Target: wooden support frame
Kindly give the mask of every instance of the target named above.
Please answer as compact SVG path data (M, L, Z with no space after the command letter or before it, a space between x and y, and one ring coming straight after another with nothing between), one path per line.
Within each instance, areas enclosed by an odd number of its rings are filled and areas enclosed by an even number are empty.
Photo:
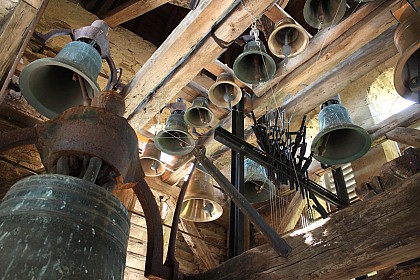
M215 269L202 274L188 277L187 280L216 279L222 280L227 279L321 279L347 279L361 276L373 271L383 269L420 256L420 224L417 219L420 214L420 192L418 192L418 183L420 179L420 174L416 174L389 191L385 192L366 202L362 202L335 213L320 227L310 230L292 233L284 239L294 248L291 254L287 259L276 256L275 252L265 245L252 249L237 257L227 261Z

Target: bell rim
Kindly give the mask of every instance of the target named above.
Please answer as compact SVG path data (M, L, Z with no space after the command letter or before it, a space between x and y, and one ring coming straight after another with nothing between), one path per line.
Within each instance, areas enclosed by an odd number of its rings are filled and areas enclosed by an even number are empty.
M313 140L311 146L311 152L313 152L313 157L317 160L322 163L331 165L344 164L349 163L360 158L366 154L371 148L372 140L370 136L366 130L359 126L352 124L346 124L346 127L340 127L340 125L332 126L325 129L321 132L316 135ZM342 159L333 159L326 157L320 156L316 154L314 143L319 142L320 138L332 131L341 130L345 129L350 129L357 130L362 135L364 140L366 140L366 144L359 152L352 156Z
M305 50L309 43L309 37L307 34L305 29L295 23L285 23L281 24L281 22L278 23L280 23L272 32L269 37L267 42L268 46L268 47L273 55L280 58L284 58L286 57L282 54L278 54L277 52L273 52L272 47L271 49L272 43L275 39L273 39L274 35L272 35L276 33L280 30L287 27L292 27L298 30L304 36L305 40L304 44L295 52L288 56L289 58L294 57L300 54Z
M148 177L156 177L160 176L164 174L166 169L165 165L162 161L152 157L144 156L146 157L139 157L140 161L140 163L142 163L142 159L148 159L153 160L158 162L160 167L162 167L163 170L161 172L151 175L146 175L146 172L143 168L143 171L147 178Z
M200 197L193 197L195 196L188 198L183 200L183 205L185 201L186 202L193 200L206 200L211 202L215 208L215 214L217 214L210 217L209 218L211 219L204 219L195 218L197 219L190 218L187 216L182 215L183 206L182 208L181 206L181 211L180 218L181 218L188 221L195 222L208 222L216 220L222 216L223 212L223 208L221 204L213 199L211 199Z
M245 53L241 53L235 60L233 66L233 70L236 77L241 81L248 84L256 84L268 82L270 80L271 80L276 72L276 64L274 60L268 53L264 52L257 51L251 50L252 51L248 51ZM265 63L267 64L271 64L274 66L271 71L267 71L267 75L268 79L265 79L257 83L255 83L252 81L248 81L236 73L238 73L238 66L239 62L241 59L250 54L257 54L261 55L271 63Z
M36 99L34 95L29 95L26 90L29 88L29 79L35 67L42 66L65 66L64 68L68 69L73 71L82 77L91 87L93 91L93 97L88 93L89 97L93 99L94 95L101 93L100 92L100 88L98 82L94 81L84 73L72 66L64 63L56 59L52 58L42 58L34 61L27 65L22 71L19 78L19 86L23 95L29 104L37 110L41 114L50 119L62 113L62 112L58 113L54 112L46 107L40 102ZM38 108L42 108L41 112Z
M216 87L224 83L227 83L233 86L235 91L238 92L237 96L231 102L231 106L237 105L240 101L242 97L242 92L240 87L234 81L226 80L224 81L216 82L211 85L208 91L209 92L208 97L211 103L221 108L228 108L228 102L218 102L215 98L212 93ZM227 105L222 105L225 104Z
M188 154L193 151L193 150L195 146L195 141L193 137L187 132L179 130L168 130L164 129L160 131L159 131L155 137L155 139L154 143L156 148L160 150L160 151L170 155L179 156ZM171 153L166 150L164 150L163 146L160 144L159 137L168 132L169 131L180 132L184 134L187 138L190 145L191 143L190 147L186 147L182 152L182 150L178 152L172 153Z
M184 116L184 121L190 126L196 128L204 128L210 126L211 122L212 124L214 120L214 115L212 111L208 108L203 106L195 106L194 108L192 107L189 108L185 111ZM210 120L208 124L198 125L196 125L192 123L188 120L187 119L188 112L189 112L193 109L204 109L209 112L210 112Z

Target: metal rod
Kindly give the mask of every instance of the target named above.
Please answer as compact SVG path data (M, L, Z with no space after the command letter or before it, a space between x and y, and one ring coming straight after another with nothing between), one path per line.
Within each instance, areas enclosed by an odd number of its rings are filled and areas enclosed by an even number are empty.
M42 173L40 172L39 172L15 162L3 157L4 156L0 156L0 160L1 160L7 163L24 170L31 173L35 175L40 174Z
M280 255L285 257L289 255L292 249L264 220L246 199L226 178L213 164L205 155L205 147L195 147L193 151L196 158L204 167L208 172L230 197L244 214L263 235L275 251Z
M337 195L343 200L346 202L346 206L350 204L349 196L348 194L346 185L342 169L340 166L339 168L333 169L332 168L332 173L335 186Z

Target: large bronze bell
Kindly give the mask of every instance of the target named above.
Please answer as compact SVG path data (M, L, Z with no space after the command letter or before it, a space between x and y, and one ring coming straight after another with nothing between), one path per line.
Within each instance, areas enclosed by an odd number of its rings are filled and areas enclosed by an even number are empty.
M141 163L144 174L148 177L154 177L161 176L165 171L165 167L164 163L160 160L161 152L161 151L156 148L153 142L148 142L142 150L140 154L140 163Z
M293 57L299 54L304 51L307 46L309 41L309 37L306 31L291 18L284 15L276 24L274 31L270 35L268 42L268 47L273 54L274 55L281 58L286 58Z
M240 80L245 83L252 84L257 84L266 82L272 78L276 70L276 66L275 62L271 56L267 54L265 47L261 41L252 40L245 45L243 53L238 56L235 60L233 66L233 70L236 77Z
M244 197L251 203L255 203L262 202L266 201L274 197L276 189L273 183L268 179L265 168L259 164L255 162L250 159L244 159L244 180L245 182L243 192Z
M303 15L306 22L311 26L318 29L323 29L328 27L339 22L343 17L345 13L346 9L346 0L307 0L304 6Z
M420 13L415 13L402 21L397 28L394 35L394 42L397 49L401 55L401 57L397 63L394 72L394 85L397 92L404 98L415 102L419 102L420 88L420 37L419 33L420 27Z
M168 118L164 130L158 132L155 138L155 146L161 151L170 155L180 156L181 155L185 155L189 153L193 150L195 145L195 141L188 131L188 126L185 121L182 113L175 111Z
M184 119L189 126L196 128L201 128L210 126L214 119L214 114L209 108L208 101L205 97L199 96L193 100L192 106L186 110L184 115Z
M101 56L95 48L89 44L77 41L69 42L54 58L44 58L36 60L25 67L22 72L19 79L19 84L21 91L28 103L44 116L51 118L71 107L83 104L83 96L77 75L81 77L85 88L89 97L91 98L100 92L99 86L96 81L99 75L102 64Z
M335 98L323 104L323 107L318 116L320 131L315 137L312 143L311 150L313 153L315 159L322 163L331 165L349 163L361 157L370 150L371 143L371 139L367 131L360 127L353 124L346 108L340 104L339 98L335 96Z
M212 178L201 165L198 165L193 172L191 176L182 205L180 217L186 220L194 222L206 222L218 219L223 214L223 209L215 195L215 189L212 183Z
M120 201L109 192L97 185L81 179L64 175L49 174L28 177L17 182L8 192L0 205L0 274L2 279L109 279L123 279L130 222L127 211Z
M211 102L215 105L222 108L230 108L235 105L239 103L242 97L242 93L241 89L234 81L233 76L226 72L222 72L217 78L216 82L210 87L208 96Z

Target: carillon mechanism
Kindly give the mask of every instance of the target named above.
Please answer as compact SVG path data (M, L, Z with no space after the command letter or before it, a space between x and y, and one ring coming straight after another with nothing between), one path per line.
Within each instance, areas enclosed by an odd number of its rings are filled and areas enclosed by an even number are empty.
M318 29L323 29L328 27L339 22L343 17L345 13L346 9L346 0L307 0L304 6L303 15L306 22L311 26Z
M137 139L136 134L125 119L103 108L78 106L71 108L54 118L33 128L32 138L25 141L35 143L48 174L32 176L19 181L9 190L0 206L0 235L4 237L0 241L3 252L0 257L0 269L4 278L26 279L33 276L49 279L123 279L130 222L128 212L118 199L110 192L121 183L138 181L142 175L137 152ZM115 100L111 97L93 103L104 105L118 112L121 108L106 105L106 100ZM15 138L16 145L28 134L26 130L21 130L21 135ZM2 138L0 150L10 146L3 140L8 138ZM104 92L96 98L117 94L113 92Z
M235 105L239 103L242 97L242 92L240 87L235 83L232 75L226 72L222 72L217 78L216 82L210 87L209 92L209 98L212 103L218 107L231 109Z
M394 15L400 23L397 28L394 35L394 42L397 49L401 56L395 67L394 74L394 86L399 95L406 99L416 102L420 102L420 38L419 34L420 26L420 2L415 0L414 4L405 3L399 10L398 13L394 13Z
M285 63L288 63L288 58L293 57L299 54L304 51L307 46L309 42L309 36L307 32L291 18L287 16L284 12L279 10L283 17L276 23L274 31L270 35L268 41L268 46L271 52L276 56L284 59Z
M193 100L192 106L185 111L184 118L185 122L190 126L194 128L202 128L210 126L214 119L214 115L210 109L208 104L208 100L204 97L200 96Z
M313 152L314 158L322 163L330 165L349 163L361 157L370 150L371 143L371 139L367 131L360 127L352 124L350 116L346 108L340 104L340 99L338 95L322 105L318 118L320 127L320 131L315 137L312 143L311 150Z
M111 84L117 86L116 68L109 52L109 45L107 35L108 31L108 27L105 22L101 20L97 20L89 26L73 30L55 30L43 35L38 34L37 38L43 43L56 36L63 35L70 35L74 41L69 43L59 52L55 58L44 58L36 60L24 68L20 76L19 83L20 88L25 98L35 109L46 117L51 118L61 113L67 109L79 105L90 105L91 99L100 92L99 86L96 81L99 75L102 63L102 58L106 59L111 69L111 74L110 81L107 87L108 90Z
M223 214L223 209L215 194L215 189L212 183L212 179L202 165L198 165L192 173L191 176L182 205L180 217L193 222L206 222L218 219Z
M236 77L240 80L245 83L252 84L257 84L266 82L270 80L274 75L276 71L276 66L275 62L271 56L267 54L266 49L263 43L259 40L258 35L259 32L254 23L251 29L251 33L250 34L253 39L245 44L243 53L238 56L235 60L233 66L233 70Z
M188 126L184 119L184 113L186 110L186 106L182 99L183 98L178 98L175 103L171 103L165 106L162 110L168 107L171 111L171 114L168 118L166 122L165 129L159 132L158 133L155 138L155 146L161 151L168 154L177 156L189 154L193 150L195 143L194 138L189 134L188 130Z
M149 141L142 149L140 153L140 160L145 176L152 177L162 176L165 171L165 167L164 163L160 160L161 155L161 151L156 148L154 144L154 143Z

